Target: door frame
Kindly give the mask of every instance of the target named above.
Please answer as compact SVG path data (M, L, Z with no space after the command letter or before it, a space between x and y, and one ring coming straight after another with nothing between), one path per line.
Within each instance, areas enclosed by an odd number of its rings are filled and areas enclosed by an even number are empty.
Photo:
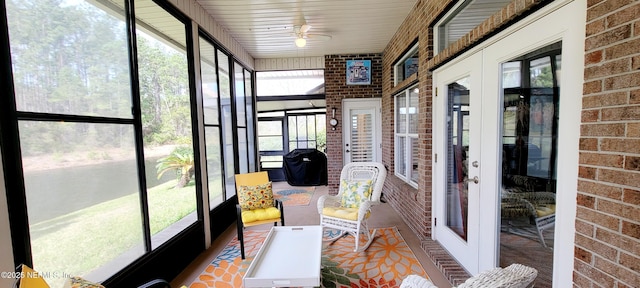
M375 109L374 119L375 131L374 135L375 150L373 154L373 162L382 162L382 131L381 98L362 98L360 99L343 99L342 102L342 142L341 146L343 157L343 164L345 165L351 162L351 157L345 153L346 149L345 144L351 142L351 135L348 123L350 123L350 110L359 109Z
M558 142L557 173L556 222L555 227L553 287L568 287L572 285L574 251L576 202L578 174L578 155L583 76L584 72L584 44L586 17L586 0L562 0L555 1L468 51L439 69L443 69L481 50L486 50L483 59L483 95L499 95L499 65L508 60L549 44L562 41L562 76L560 80L561 94L559 108L560 113ZM481 174L481 191L491 189L493 193L481 192L482 203L486 203L480 216L480 223L491 226L480 231L490 231L480 235L479 269L481 271L498 266L499 231L498 222L498 194L497 187L487 187L487 183L499 183L497 178L500 155L497 144L489 150L487 145L483 145L483 168ZM498 99L486 99L483 108L483 138L490 138L497 143L498 139L494 139L499 131ZM433 211L440 209L436 183L439 179L434 178L433 189ZM437 167L437 154L443 154L434 146L432 167ZM442 125L437 122L442 112L434 109L433 126ZM434 225L432 239L439 240ZM432 213L432 224L436 221L436 213ZM434 140L443 136L434 133ZM506 43L513 43L502 47L498 46Z

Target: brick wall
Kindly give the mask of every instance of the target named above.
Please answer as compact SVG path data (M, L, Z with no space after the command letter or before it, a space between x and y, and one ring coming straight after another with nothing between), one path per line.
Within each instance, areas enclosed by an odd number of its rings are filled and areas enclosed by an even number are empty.
M574 273L574 284L579 287L637 287L640 283L640 90L640 21L638 17L640 6L639 1L588 1L585 49L585 81L583 89L578 190L577 203Z
M381 84L382 80L382 56L379 52L372 54L344 55L331 55L325 56L325 88L327 115L327 136L328 186L330 194L337 194L339 183L340 173L343 166L343 154L344 148L342 142L342 131L344 123L342 123L342 99L367 98L380 98L382 94ZM371 76L372 80L370 85L346 85L346 60L371 60ZM339 123L336 127L336 130L332 130L328 122L331 118L333 108L336 109L335 116Z

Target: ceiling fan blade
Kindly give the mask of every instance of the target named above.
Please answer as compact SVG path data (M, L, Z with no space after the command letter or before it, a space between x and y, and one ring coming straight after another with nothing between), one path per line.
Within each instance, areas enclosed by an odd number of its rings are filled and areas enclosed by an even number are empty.
M305 33L311 29L311 26L307 24L303 24L300 28L300 32Z
M315 34L311 33L313 34L308 34L304 35L306 36L310 39L325 41L331 40L332 38L332 36L331 35L323 34Z

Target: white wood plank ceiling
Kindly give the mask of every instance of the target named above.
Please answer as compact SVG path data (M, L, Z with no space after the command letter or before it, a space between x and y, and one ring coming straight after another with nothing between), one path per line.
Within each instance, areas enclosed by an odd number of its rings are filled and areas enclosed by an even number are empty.
M320 56L335 54L381 53L415 4L416 0L304 0L196 0L205 10L239 42L246 51L256 59L305 57ZM304 24L312 26L307 34L323 34L332 38L308 36L306 47L299 48L294 45L295 38L294 28Z

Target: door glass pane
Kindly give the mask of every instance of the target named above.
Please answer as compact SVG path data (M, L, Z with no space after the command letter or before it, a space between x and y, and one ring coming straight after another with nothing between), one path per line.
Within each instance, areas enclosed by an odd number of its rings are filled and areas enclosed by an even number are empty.
M457 81L448 85L447 134L447 185L446 208L447 226L464 240L467 239L468 189L468 163L467 159L469 150L469 98L470 94L469 85L469 77Z
M399 136L401 137L397 137L397 143L396 147L397 151L397 156L395 165L396 165L395 169L398 174L402 175L406 175L406 149L407 143L406 145L407 139L403 136Z
M193 148L191 121L191 110L188 63L186 48L186 26L150 0L146 1L136 1L137 45L144 148L145 160L157 159L156 165L146 165L147 173L155 173L154 178L159 178L166 175L172 175L171 179L159 184L147 181L147 195L149 206L149 216L153 248L157 247L197 220ZM162 34L159 30L149 31L143 27L164 27L168 34Z
M235 166L233 128L232 124L233 119L231 107L231 84L229 58L224 52L218 50L217 54L218 62L218 71L220 90L220 105L221 109L223 154L224 164L226 199L228 199L236 194L235 185Z
M202 84L203 104L204 112L204 120L205 124L214 125L219 125L218 112L218 96L217 73L215 62L215 55L216 55L214 46L204 38L200 37L199 44L200 42L200 52L201 64Z
M352 162L368 162L373 161L374 141L374 133L373 112L369 110L363 110L353 109L351 112L351 121L350 125L351 135L351 145L350 149L351 159Z
M213 127L209 126L205 128L206 152L207 165L208 185L210 209L214 209L218 205L222 203L224 199L222 181L222 174L221 147L219 133L219 127Z
M536 268L539 274L535 286L552 287L553 258L556 184L556 159L557 149L556 144L558 119L559 87L554 87L558 81L557 77L560 65L560 44L554 44L519 59L502 65L503 76L507 71L531 82L516 86L503 83L502 149L500 221L501 225L500 242L500 266L505 267L513 263L519 263ZM518 66L518 72L513 68Z
M406 101L407 97L405 92L403 92L403 93L397 96L396 97L396 111L395 115L397 115L396 120L396 133L406 133L407 131L407 105Z
M244 88L245 81L242 66L236 62L234 62L234 73L235 75L234 80L235 80L234 84L235 94L234 93L236 104L236 115L237 125L242 127L246 126L246 113L245 108L246 110L245 87Z

